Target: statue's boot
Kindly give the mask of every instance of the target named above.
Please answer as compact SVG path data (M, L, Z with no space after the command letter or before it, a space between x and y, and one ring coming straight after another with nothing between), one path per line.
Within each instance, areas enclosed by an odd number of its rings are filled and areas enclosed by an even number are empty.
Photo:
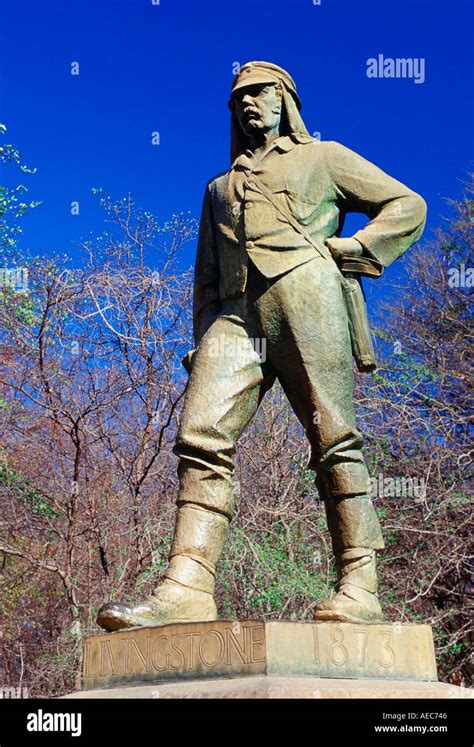
M340 553L336 558L336 563L338 580L336 586L337 595L331 599L320 602L316 607L314 613L314 619L318 621L365 622L379 621L384 618L377 595L377 578L375 568L375 550L368 548L352 548Z
M336 594L332 599L319 602L314 611L314 619L320 621L369 622L383 620L383 615L377 594L378 583L376 572L376 550L385 547L377 516L370 497L366 495L330 497L327 493L324 499L329 530L331 534L333 550L335 556L337 573Z
M161 584L144 601L134 605L111 603L106 604L98 611L97 624L109 631L140 626L155 626L166 623L198 621L213 621L218 619L217 608L213 597L215 589L215 570L226 539L230 518L221 513L197 504L187 502L181 504L178 513L173 542L169 558L169 564Z

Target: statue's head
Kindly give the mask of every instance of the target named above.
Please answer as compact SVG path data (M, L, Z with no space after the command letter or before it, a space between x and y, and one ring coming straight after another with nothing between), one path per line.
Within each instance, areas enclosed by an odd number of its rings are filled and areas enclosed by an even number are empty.
M290 135L296 133L309 135L299 113L301 103L296 91L296 86L292 78L283 68L268 62L257 61L247 63L241 67L239 72L234 78L229 106L232 116L231 148L232 152L232 160L250 144L259 131L273 129L277 126L281 135Z

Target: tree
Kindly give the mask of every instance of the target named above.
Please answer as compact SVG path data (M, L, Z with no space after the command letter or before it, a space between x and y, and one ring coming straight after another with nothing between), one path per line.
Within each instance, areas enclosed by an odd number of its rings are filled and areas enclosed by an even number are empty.
M382 596L399 619L430 621L434 632L441 675L456 684L467 684L473 679L471 665L473 568L469 547L472 515L469 481L472 476L472 403L473 374L471 349L472 325L472 284L466 282L466 269L474 266L472 236L474 203L470 183L462 200L450 201L453 215L431 240L413 250L407 258L407 278L402 287L393 287L395 300L386 304L383 325L379 330L381 368L368 384L360 381L358 395L360 422L369 436L367 449L373 476L377 478L378 495L376 499L389 547L383 558ZM400 487L418 479L419 492L396 490L398 479ZM382 477L385 490L380 491Z
M26 590L40 578L46 584L48 601L56 599L57 611L48 624L45 620L46 610L34 594L27 595L20 616L35 624L40 616L54 641L54 630L72 638L76 645L69 664L76 667L83 628L91 629L98 600L127 592L131 585L140 584L155 562L156 536L163 522L172 523L170 453L176 417L186 382L179 359L190 346L189 334L190 275L177 265L182 244L195 235L194 220L177 215L161 228L151 214L136 210L129 196L118 203L100 197L113 231L84 245L84 267L69 269L61 257L31 259L27 309L16 301L16 293L5 294L0 310L3 346L15 350L15 357L2 359L0 381L7 398L0 456L0 490L3 504L0 548L8 559L7 593L19 584ZM18 610L7 608L6 639L18 637ZM152 252L153 266L146 262Z
M182 268L179 257L182 245L196 235L196 222L179 215L161 227L153 216L136 209L129 196L117 203L98 192L112 231L84 244L83 264L73 269L57 256L30 260L30 289L22 306L9 291L0 305L1 344L16 357L0 356L0 381L6 404L0 414L5 429L0 441L0 550L3 554L2 592L4 681L12 686L28 684L31 694L57 695L78 687L82 636L97 631L94 623L97 607L107 599L140 599L154 587L165 567L174 524L177 478L172 450L186 379L179 360L191 346L191 273ZM412 250L407 259L407 280L402 288L394 288L377 331L380 367L373 377L356 375L356 403L360 426L366 437L366 456L374 481L374 500L386 541L386 550L380 557L380 595L388 620L433 623L440 677L457 685L470 683L469 647L472 630L468 609L472 596L472 567L468 552L471 513L468 490L469 409L473 367L468 359L470 287L453 283L451 269L472 264L472 199L469 195L452 204L454 215L435 240ZM223 616L310 619L317 600L327 595L335 576L330 541L312 473L306 467L308 448L304 433L278 385L265 398L256 417L244 433L238 450L236 486L240 501L218 572L218 609Z

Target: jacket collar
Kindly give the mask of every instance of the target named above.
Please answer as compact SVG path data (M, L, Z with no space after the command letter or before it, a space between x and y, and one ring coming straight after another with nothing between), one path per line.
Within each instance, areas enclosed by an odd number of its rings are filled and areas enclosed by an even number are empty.
M297 144L306 144L315 140L311 136L301 133L293 133L289 136L282 136L276 139L271 147L267 152L263 158L265 158L274 150L284 153L291 151ZM236 158L232 165L231 170L249 170L253 168L252 159L253 155L251 150L247 149Z
M275 148L282 152L288 152L294 148L298 144L306 144L315 140L310 136L303 133L293 133L289 136L285 136L278 138L275 142Z

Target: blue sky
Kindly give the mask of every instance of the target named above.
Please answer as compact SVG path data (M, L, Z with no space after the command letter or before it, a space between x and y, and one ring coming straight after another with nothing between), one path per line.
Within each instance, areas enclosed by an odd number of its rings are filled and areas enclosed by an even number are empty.
M3 7L0 37L0 120L8 126L8 138L21 149L25 162L38 168L36 176L24 180L30 185L30 197L44 202L25 222L23 242L37 252L77 252L77 242L90 231L100 230L100 213L89 191L96 185L117 199L130 191L139 205L166 220L172 212L189 210L198 218L206 180L229 166L229 115L227 104L234 63L257 59L269 60L287 68L296 81L303 104L302 114L310 132L320 132L322 139L339 140L425 196L429 207L429 230L449 211L441 198L459 195L472 158L472 3L459 0L322 0L319 6L311 0L161 0L158 6L147 0L85 0L75 3L23 0ZM368 58L377 56L425 58L426 80L422 85L408 79L369 79L366 74ZM189 245L183 258L189 265L194 259L194 247ZM71 201L80 201L80 216L70 215ZM72 61L80 62L80 76L70 75ZM152 131L160 132L160 145L151 145Z

